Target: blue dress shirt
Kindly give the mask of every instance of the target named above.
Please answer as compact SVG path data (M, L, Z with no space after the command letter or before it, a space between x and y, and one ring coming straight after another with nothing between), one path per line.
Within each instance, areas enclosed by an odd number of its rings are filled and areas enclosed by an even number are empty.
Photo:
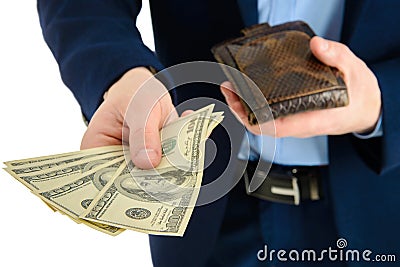
M344 0L314 1L316 0L258 0L258 22L261 23L267 22L272 26L290 21L298 20L302 20L309 24L316 34L325 38L332 40L339 41L341 33L344 10ZM259 136L248 133L242 144L242 148L238 156L240 159L256 159L260 157L267 161L272 161L277 164L286 165L300 165L304 166L325 165L329 164L328 151L328 143L327 136L317 136L309 138L276 138L269 136ZM382 135L381 116L374 131L366 135L354 134L359 138L365 139Z

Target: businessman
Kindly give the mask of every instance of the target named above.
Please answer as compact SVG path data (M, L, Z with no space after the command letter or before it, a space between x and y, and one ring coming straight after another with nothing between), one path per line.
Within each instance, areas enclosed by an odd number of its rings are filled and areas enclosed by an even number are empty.
M274 258L265 262L259 259L258 252L267 245L271 249L313 249L320 250L335 246L339 238L345 238L349 248L362 250L369 249L375 254L396 254L399 259L400 219L398 209L400 186L400 125L399 117L400 85L400 34L397 28L400 23L400 3L395 0L380 1L342 0L316 1L236 0L150 1L156 49L156 55L144 45L134 24L140 9L140 1L72 0L38 0L38 9L44 37L58 62L63 80L72 91L81 106L83 114L90 123L82 141L82 148L121 143L124 115L129 107L127 122L132 159L140 168L150 168L160 163L161 147L158 131L169 114L176 112L174 106L188 99L205 96L226 101L248 128L253 155L237 155L243 160L258 158L268 160L258 144L274 137L258 136L258 130L247 125L238 97L225 88L231 87L229 83L222 84L221 91L212 86L201 86L195 90L189 85L159 98L166 90L163 84L155 82L153 90L141 98L143 105L129 106L129 100L152 74L150 70L160 71L165 67L188 61L213 60L210 49L214 44L237 35L243 27L267 21L272 25L293 20L305 20L321 37L314 37L310 43L311 52L321 61L340 70L348 88L350 104L343 108L303 113L276 120L277 151L272 169L293 173L301 182L311 175L318 181L317 193L320 197L314 199L302 191L300 205L282 204L279 198L267 200L246 195L242 181L226 196L210 204L196 208L184 238L149 236L154 266L364 266L366 262L360 261L287 262ZM205 183L214 180L225 169L227 156L222 151L230 151L222 129L216 129L211 137L220 149L213 165L204 172ZM143 114L149 114L148 120L143 121ZM155 103L154 109L148 108Z

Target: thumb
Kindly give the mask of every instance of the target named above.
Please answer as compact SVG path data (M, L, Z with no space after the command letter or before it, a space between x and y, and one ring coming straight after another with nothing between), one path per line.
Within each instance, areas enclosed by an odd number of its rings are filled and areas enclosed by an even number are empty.
M157 79L150 79L137 90L132 98L125 115L125 121L126 125L129 129L129 145L131 160L138 168L145 169L155 168L160 163L162 154L161 145L160 134L159 132L169 114L172 118L173 117L178 115L168 113L174 110L168 92L162 84Z
M161 119L160 113L153 110L149 115L144 124L137 123L131 124L130 128L129 139L131 158L133 163L139 168L144 169L148 169L156 167L160 163L161 159L161 144L159 131L159 127Z
M347 73L356 57L347 46L338 42L326 40L326 39L316 36L311 39L310 44L310 48L315 57L325 64L330 66L335 67L344 73Z

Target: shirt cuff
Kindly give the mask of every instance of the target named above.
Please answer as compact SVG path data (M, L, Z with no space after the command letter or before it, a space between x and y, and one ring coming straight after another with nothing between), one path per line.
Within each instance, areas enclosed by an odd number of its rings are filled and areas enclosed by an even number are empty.
M353 135L358 138L361 139L368 139L376 137L380 137L383 135L382 118L382 111L375 127L373 131L368 133L364 133L362 134L353 132Z

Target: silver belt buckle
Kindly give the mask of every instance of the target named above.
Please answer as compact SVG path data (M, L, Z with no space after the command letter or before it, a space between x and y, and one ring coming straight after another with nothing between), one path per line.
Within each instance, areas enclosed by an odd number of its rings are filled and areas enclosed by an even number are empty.
M275 186L271 186L271 192L274 194L282 195L287 196L293 196L294 201L294 205L299 205L300 203L300 193L299 189L298 182L297 178L293 177L291 178L292 182L292 188L287 188ZM268 178L269 177L265 178L268 179Z
M249 190L250 181L247 169L243 175L245 181L246 193L251 196L270 201L275 202L296 205L300 205L300 191L297 178L293 176L291 177L278 178L277 175L266 175L265 172L259 173L256 172L253 176L258 176L262 175L267 176L262 184L254 191Z

